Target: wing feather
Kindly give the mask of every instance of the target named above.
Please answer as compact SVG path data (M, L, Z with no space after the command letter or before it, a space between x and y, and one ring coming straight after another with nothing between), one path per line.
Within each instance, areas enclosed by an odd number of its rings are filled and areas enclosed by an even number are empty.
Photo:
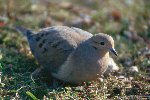
M49 72L56 72L59 68L67 59L67 58L73 50L77 47L79 43L91 37L93 35L90 33L77 28L71 28L64 26L53 26L55 27L51 27L43 29L36 34L33 35L32 43L29 43L33 54L40 64Z

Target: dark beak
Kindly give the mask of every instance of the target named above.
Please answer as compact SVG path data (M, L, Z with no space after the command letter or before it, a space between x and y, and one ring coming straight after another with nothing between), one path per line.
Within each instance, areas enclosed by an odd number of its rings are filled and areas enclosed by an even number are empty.
M113 48L111 48L110 51L116 55L117 57L118 55L115 49Z

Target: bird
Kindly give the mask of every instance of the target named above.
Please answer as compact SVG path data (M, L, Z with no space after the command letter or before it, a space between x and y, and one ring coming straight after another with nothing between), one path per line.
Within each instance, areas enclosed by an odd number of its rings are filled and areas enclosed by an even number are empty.
M26 36L31 51L33 55L40 65L48 75L65 82L74 83L79 83L91 81L96 80L99 76L104 74L104 73L107 69L110 63L110 59L111 59L109 52L111 52L115 55L117 56L118 55L114 47L114 39L109 35L102 33L93 34L91 33L78 28L65 26L53 26L44 28L39 30L40 31L35 32L31 30L21 26L16 26L15 28Z

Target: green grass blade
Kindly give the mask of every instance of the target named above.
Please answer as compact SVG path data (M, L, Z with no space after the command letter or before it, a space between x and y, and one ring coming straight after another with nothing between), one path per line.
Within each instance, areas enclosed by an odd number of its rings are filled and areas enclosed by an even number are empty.
M40 100L35 97L37 96L34 96L31 92L27 91L26 94L32 98L34 100Z

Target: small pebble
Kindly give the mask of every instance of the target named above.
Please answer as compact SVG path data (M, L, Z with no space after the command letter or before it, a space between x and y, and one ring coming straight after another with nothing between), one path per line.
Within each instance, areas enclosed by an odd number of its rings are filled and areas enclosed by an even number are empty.
M133 77L129 77L129 80L133 80Z
M136 73L140 72L139 71L137 66L133 66L129 68L129 72Z
M105 80L103 78L99 78L99 81L102 82Z
M124 79L126 77L122 76L119 76L118 79Z

